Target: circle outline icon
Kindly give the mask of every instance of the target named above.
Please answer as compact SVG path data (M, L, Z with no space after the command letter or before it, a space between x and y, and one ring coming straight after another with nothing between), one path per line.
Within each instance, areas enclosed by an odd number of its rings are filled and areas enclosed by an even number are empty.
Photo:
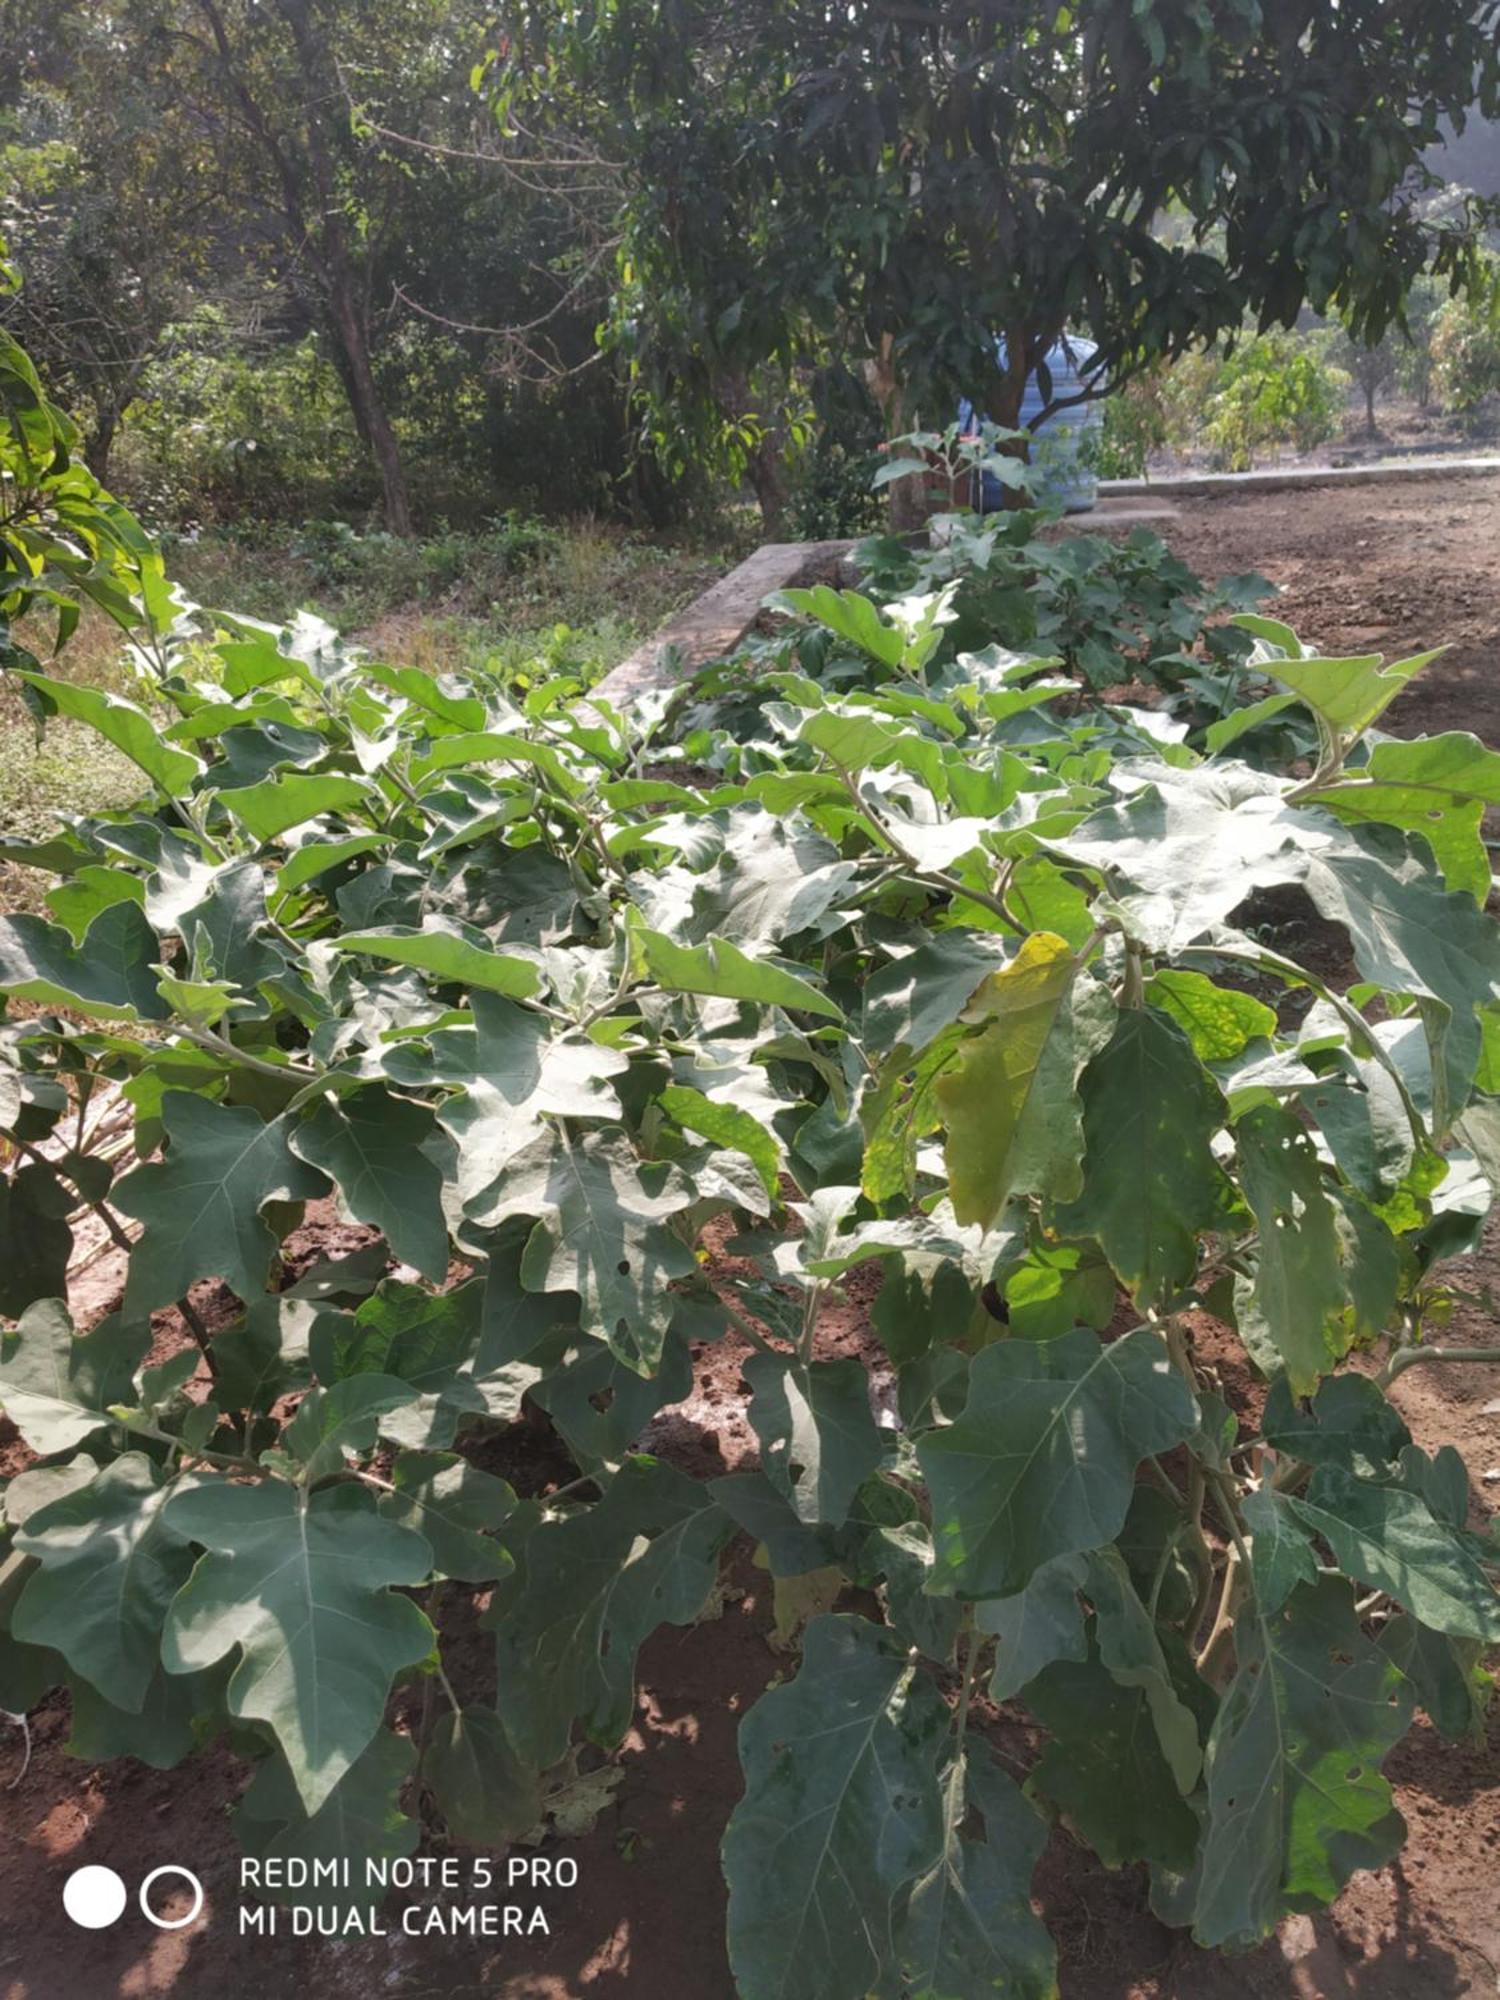
M151 1870L140 1885L137 1895L140 1910L150 1923L162 1930L173 1931L186 1927L195 1921L202 1911L205 1895L201 1880L190 1870L178 1864L163 1864ZM192 1886L194 1900L186 1916L174 1919L165 1919L154 1912L147 1901L148 1891L161 1877L180 1877Z
M117 1871L105 1865L93 1863L72 1870L63 1886L62 1899L65 1913L76 1926L88 1930L105 1930L117 1922L128 1906L129 1894L124 1881Z

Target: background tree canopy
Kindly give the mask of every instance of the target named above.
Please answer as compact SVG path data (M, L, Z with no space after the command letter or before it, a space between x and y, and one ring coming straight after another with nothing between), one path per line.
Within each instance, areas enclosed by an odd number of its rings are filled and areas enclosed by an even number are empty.
M1163 361L1315 312L1336 314L1360 353L1403 331L1414 281L1479 296L1495 202L1440 190L1431 149L1500 102L1496 5L1250 0L1085 0L1076 5L906 0L766 6L738 0L516 0L500 18L480 0L99 0L11 0L0 12L0 95L8 234L25 283L5 311L83 427L89 464L106 477L122 423L148 437L153 403L177 426L185 398L209 504L271 508L316 466L315 512L378 508L390 529L503 501L662 515L662 479L694 466L752 487L768 522L784 513L789 466L814 437L939 421L967 394L1004 424L1064 328L1098 342L1098 380L1119 388ZM319 440L299 470L275 437L278 413L296 407L298 431ZM1388 354L1344 365L1374 393L1395 371Z

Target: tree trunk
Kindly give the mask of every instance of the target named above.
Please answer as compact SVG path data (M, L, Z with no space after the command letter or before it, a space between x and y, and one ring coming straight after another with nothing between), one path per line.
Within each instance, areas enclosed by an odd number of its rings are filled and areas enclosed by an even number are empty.
M901 433L905 420L903 390L894 364L894 339L888 334L882 336L878 351L863 364L866 383L880 410L888 442ZM899 535L918 531L925 525L928 515L925 474L914 474L890 482L887 488L890 531Z
M324 107L341 101L339 79L307 0L278 0L292 37L306 89L304 108L307 142L320 213L313 230L319 239L329 321L345 362L341 372L359 433L367 441L381 482L385 525L390 533L407 538L414 534L412 509L398 443L375 381L359 294L322 120Z
M1366 408L1366 433L1368 437L1375 438L1377 431L1375 409L1376 385L1368 380L1362 384Z
M746 462L745 476L756 496L768 539L777 539L783 531L788 498L784 439L778 426L772 424L762 428L758 441ZM752 415L755 401L748 376L736 372L723 375L718 392L719 399L727 412L740 420Z

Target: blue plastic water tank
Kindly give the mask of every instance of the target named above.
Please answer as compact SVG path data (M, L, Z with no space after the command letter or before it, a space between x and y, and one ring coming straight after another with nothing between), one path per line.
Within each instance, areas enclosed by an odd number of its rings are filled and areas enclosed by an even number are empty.
M1102 425L1102 410L1095 400L1057 410L1035 433L1030 457L1038 470L1038 497L1061 505L1069 513L1090 511L1097 502L1097 478L1084 449L1085 439ZM1053 399L1073 396L1083 387L1097 350L1096 344L1078 335L1065 335L1048 353ZM1046 405L1034 373L1026 382L1019 421L1022 428L1031 429ZM988 473L982 480L981 512L989 512L1004 507L1004 488ZM958 420L965 425L978 421L972 402L961 403ZM1003 340L996 340L997 356L1002 370L1007 363Z

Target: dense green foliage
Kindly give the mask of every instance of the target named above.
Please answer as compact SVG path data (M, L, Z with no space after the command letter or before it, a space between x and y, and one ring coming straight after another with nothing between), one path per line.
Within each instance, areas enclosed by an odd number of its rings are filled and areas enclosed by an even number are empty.
M1114 1864L1149 1861L1157 1909L1206 1944L1241 1948L1397 1852L1404 1830L1379 1767L1419 1704L1449 1737L1476 1728L1500 1618L1494 1541L1469 1532L1462 1461L1414 1446L1382 1383L1431 1352L1451 1294L1442 1261L1473 1247L1500 1173L1500 953L1479 818L1500 800L1500 756L1460 733L1401 742L1373 727L1426 660L1318 659L1276 620L1242 611L1233 648L1158 550L1028 556L1022 516L955 521L931 554L871 544L867 591L789 593L792 650L747 702L611 709L368 661L320 626L152 612L149 583L123 609L149 639L139 700L108 696L11 659L39 714L86 722L140 768L141 799L0 852L51 876L46 915L0 918L0 1125L13 1157L0 1191L0 1404L36 1457L1 1498L0 1708L68 1688L76 1754L172 1766L221 1733L258 1765L234 1820L255 1853L409 1852L419 1793L453 1839L492 1846L535 1828L576 1778L579 1742L610 1750L631 1721L635 1654L654 1628L702 1616L736 1535L760 1545L786 1626L848 1581L864 1609L814 1619L797 1669L743 1723L744 1792L725 1839L731 1965L745 2000L1053 1992L1052 1947L1027 1898L1049 1812ZM652 1417L691 1387L691 1343L742 1335L761 1467L698 1483L637 1446ZM465 1454L523 1414L545 1411L580 1473L551 1497L523 1498ZM498 1655L498 1708L457 1698L440 1664L443 1596L479 1589ZM75 1215L88 1209L129 1254L120 1310L77 1330L64 1302ZM844 1274L878 1259L880 1362L828 1357L819 1335ZM1269 889L1304 894L1353 959L1349 981L1277 942L1255 911ZM287 1280L286 1237L324 1196L382 1240ZM983 1697L1021 1702L1045 1742L1022 1790L987 1746ZM21 431L53 438L26 476L56 513L70 493L63 432L20 394ZM126 1158L97 1146L98 1109L119 1091L132 1123ZM391 1720L414 1679L433 1690L415 1736ZM187 1295L207 1280L233 1295L215 1332ZM1151 672L1165 707L1100 696ZM705 1255L706 1224L735 1223L731 1266ZM66 581L96 591L117 542ZM311 1889L336 1922L364 1893ZM188 1333L148 1354L174 1301Z

